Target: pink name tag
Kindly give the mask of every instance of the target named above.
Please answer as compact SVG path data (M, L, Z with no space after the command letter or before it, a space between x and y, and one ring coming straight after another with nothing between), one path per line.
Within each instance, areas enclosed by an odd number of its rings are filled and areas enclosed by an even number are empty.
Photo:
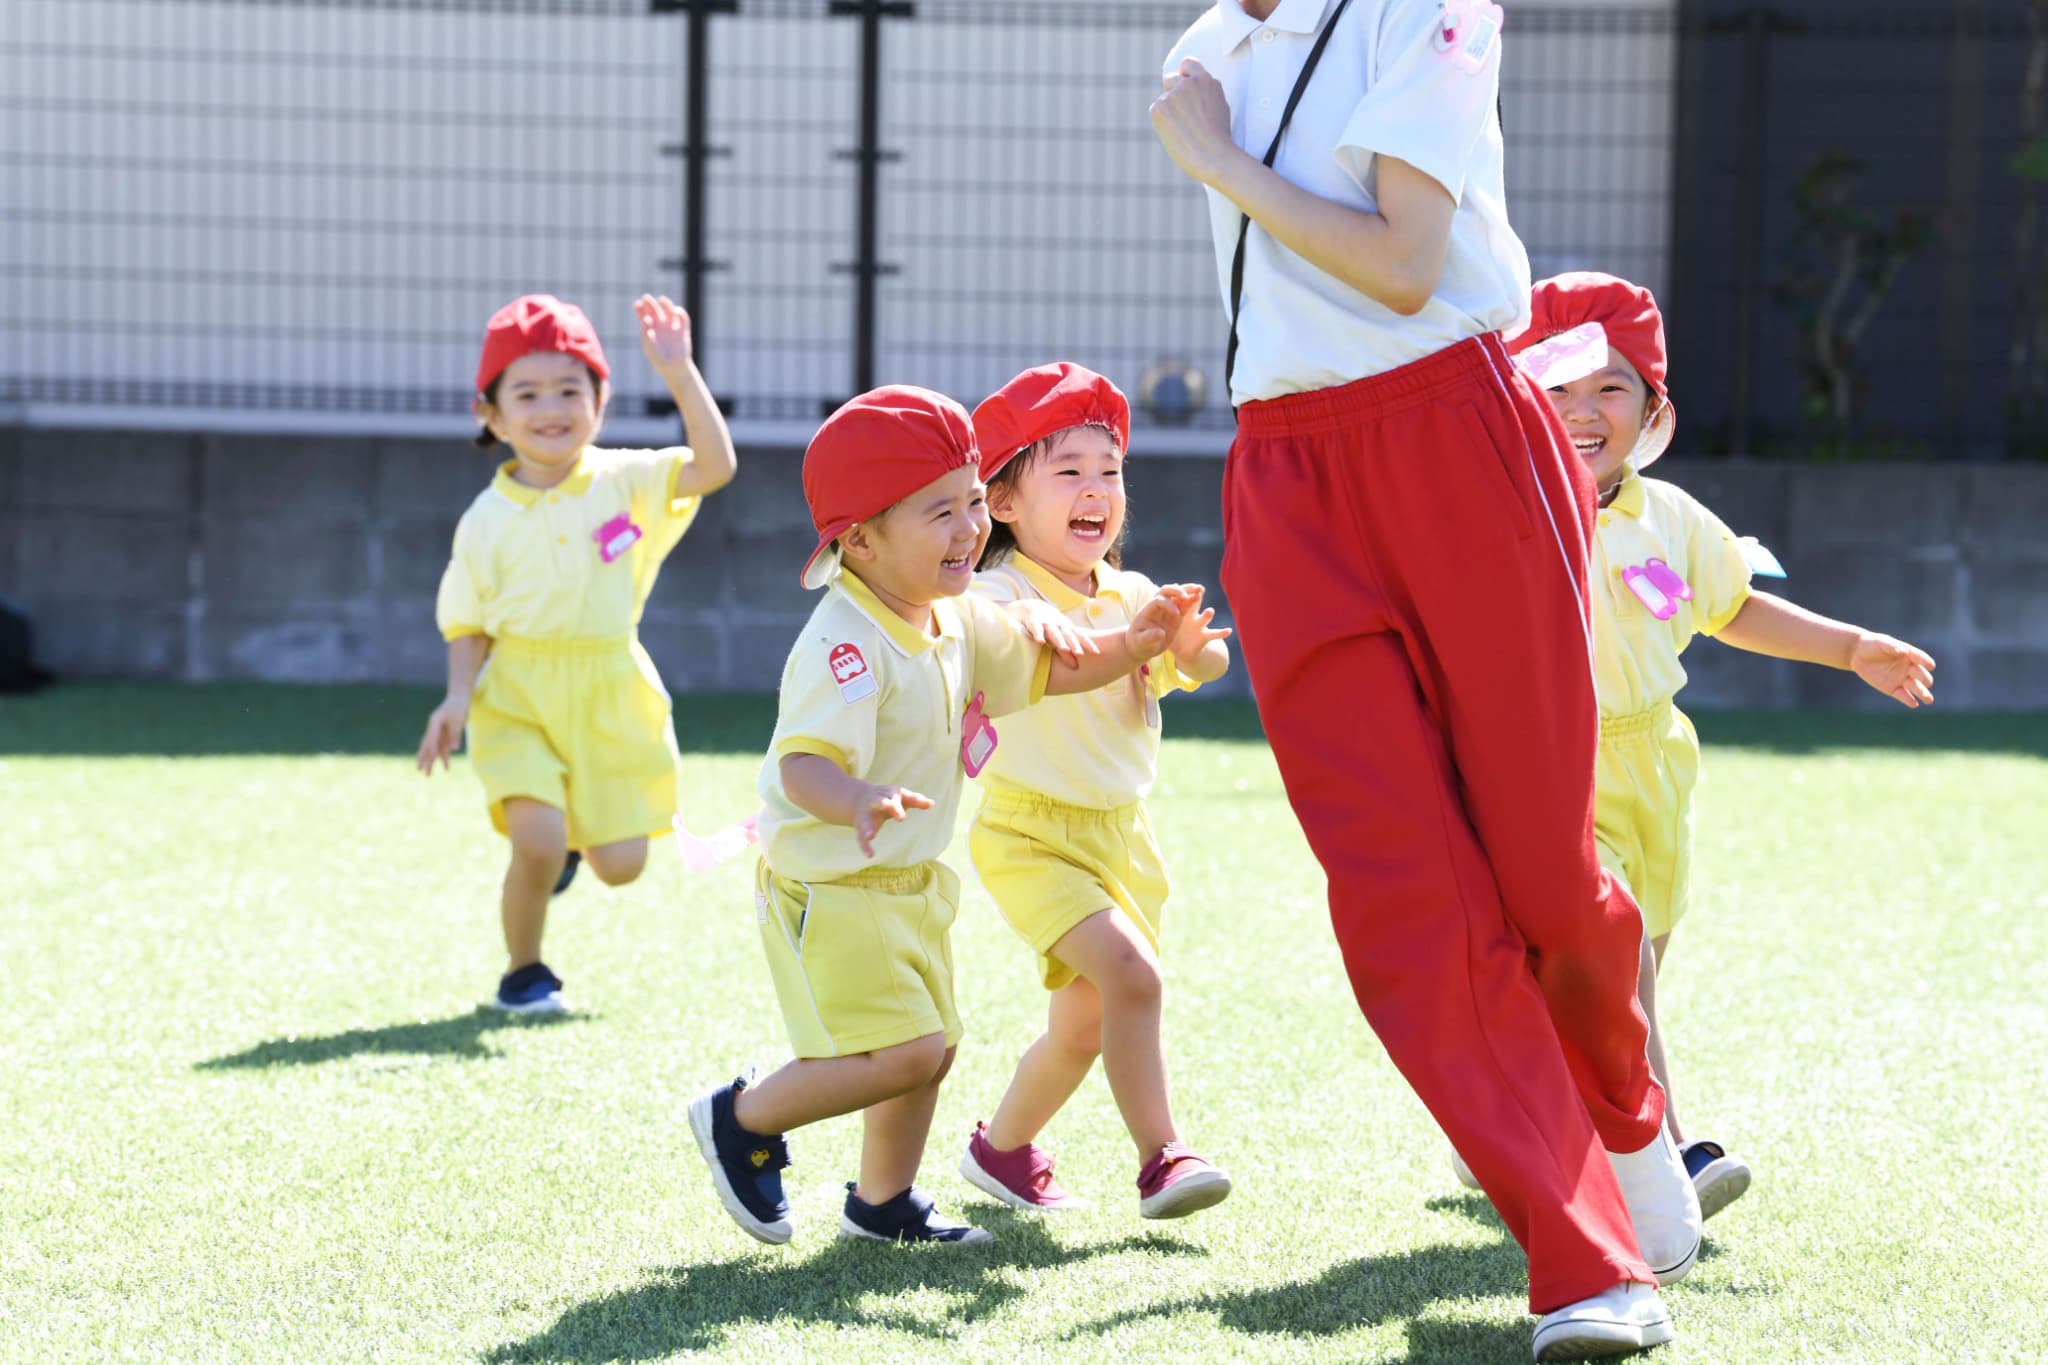
M1540 388L1559 387L1596 372L1608 364L1608 346L1604 327L1599 322L1589 322L1559 333L1523 350L1515 359L1515 363Z
M628 514L620 514L600 526L592 535L599 547L603 562L611 563L629 550L643 535L642 530L633 522Z
M1468 74L1476 74L1482 70L1490 56L1504 20L1504 13L1499 5L1471 0L1439 0L1439 15L1434 44L1437 51L1444 54L1456 68Z
M1693 590L1664 560L1653 558L1644 565L1631 567L1623 572L1623 581L1658 621L1669 620L1676 612L1679 603L1692 600Z
M995 728L982 709L985 694L977 692L964 715L961 751L963 768L968 777L978 777L997 748L998 738Z

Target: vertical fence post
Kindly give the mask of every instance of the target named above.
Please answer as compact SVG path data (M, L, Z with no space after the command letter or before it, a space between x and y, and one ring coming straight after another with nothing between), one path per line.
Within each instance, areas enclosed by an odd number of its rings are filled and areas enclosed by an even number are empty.
M1759 364L1759 305L1763 227L1763 197L1768 177L1766 159L1766 103L1768 80L1768 44L1776 16L1765 8L1752 8L1743 14L1741 122L1736 173L1738 190L1737 203L1735 359L1730 417L1731 450L1737 454L1754 454L1756 393Z
M900 154L880 147L881 51L883 18L911 18L916 10L911 0L831 0L829 14L859 18L861 24L859 82L859 141L857 147L840 151L836 157L857 162L856 237L855 260L834 265L835 273L852 273L855 281L853 391L858 394L874 387L877 316L876 284L879 277L896 273L896 265L879 260L880 164L899 159Z
M705 239L707 162L713 157L727 155L730 149L712 146L707 138L710 58L710 17L716 13L737 13L739 0L651 0L651 13L684 13L687 49L683 94L683 142L662 145L661 154L683 160L682 256L662 259L657 266L663 271L678 271L682 277L682 302L691 319L693 349L701 369L704 352L704 282L706 274L725 268L726 263L708 258ZM665 398L650 401L650 410L665 413L673 410L673 403Z

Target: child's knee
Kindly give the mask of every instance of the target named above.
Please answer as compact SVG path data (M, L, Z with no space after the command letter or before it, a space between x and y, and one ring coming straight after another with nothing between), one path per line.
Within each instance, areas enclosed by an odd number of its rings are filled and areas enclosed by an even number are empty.
M947 1048L943 1034L933 1034L869 1054L878 1072L878 1083L892 1094L904 1094L936 1083L944 1074L951 1060L952 1049Z
M950 1073L957 1055L957 1046L945 1048L944 1054L938 1069L928 1084L935 1086L943 1082Z
M1163 995L1163 980L1157 961L1134 945L1126 945L1112 957L1092 983L1105 1001L1127 1008L1159 1005Z
M610 886L623 886L635 881L644 870L647 859L647 848L644 841L632 841L628 843L595 847L585 851L585 860L599 880Z

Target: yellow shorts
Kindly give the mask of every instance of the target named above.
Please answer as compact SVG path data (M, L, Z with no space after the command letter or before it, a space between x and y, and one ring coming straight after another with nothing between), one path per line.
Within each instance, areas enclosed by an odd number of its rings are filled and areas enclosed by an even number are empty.
M957 913L960 881L944 864L930 862L906 868L874 868L830 882L802 883L775 874L763 859L757 867L756 911L778 998L797 1058L818 1058L871 1052L942 1032L948 1047L958 1045L962 1032L955 1005L950 930Z
M483 784L493 824L505 833L504 801L526 797L565 811L570 847L579 849L670 831L677 806L678 751L671 722L671 702L648 656L635 638L597 641L495 640L472 702L467 733L471 762Z
M1595 837L1601 865L1627 885L1643 912L1647 933L1654 939L1668 934L1689 909L1693 819L1692 799L1700 768L1699 742L1690 720L1667 702L1648 711L1603 720L1596 767Z
M1040 979L1048 990L1057 990L1075 980L1076 972L1049 954L1057 941L1093 914L1112 907L1122 910L1158 953L1161 916L1170 886L1143 801L1107 811L1087 808L1028 793L997 789L989 792L970 830L970 853L980 879L1012 928L1038 952Z

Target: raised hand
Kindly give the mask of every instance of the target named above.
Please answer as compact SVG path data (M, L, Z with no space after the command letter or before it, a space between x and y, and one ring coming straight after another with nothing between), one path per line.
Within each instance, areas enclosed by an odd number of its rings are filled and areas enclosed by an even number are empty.
M1191 663L1209 643L1230 638L1231 630L1211 628L1216 610L1202 608L1204 589L1199 585L1168 585L1174 592L1181 614L1181 620L1169 648L1177 660L1184 664ZM1163 595L1168 588L1161 588Z
M1202 184L1212 183L1229 157L1242 154L1232 139L1230 106L1220 83L1193 57L1182 61L1177 73L1163 77L1163 92L1150 105L1150 117L1163 147L1182 172Z
M634 303L634 310L641 327L643 351L651 365L666 381L687 371L693 364L692 329L688 313L666 296L643 295Z
M1867 684L1910 708L1933 703L1932 684L1935 661L1923 650L1888 635L1866 632L1857 641L1852 651L1849 666Z

